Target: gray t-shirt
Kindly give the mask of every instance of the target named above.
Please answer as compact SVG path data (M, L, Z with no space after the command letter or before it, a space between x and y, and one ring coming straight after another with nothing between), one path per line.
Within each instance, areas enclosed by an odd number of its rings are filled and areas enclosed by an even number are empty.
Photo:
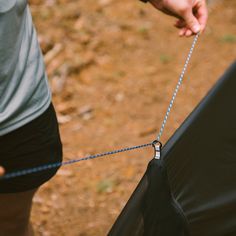
M32 22L32 19L27 0L0 0L0 136L10 132L26 124L39 116L49 107L51 100L51 94L48 86L42 54L39 46L35 29Z

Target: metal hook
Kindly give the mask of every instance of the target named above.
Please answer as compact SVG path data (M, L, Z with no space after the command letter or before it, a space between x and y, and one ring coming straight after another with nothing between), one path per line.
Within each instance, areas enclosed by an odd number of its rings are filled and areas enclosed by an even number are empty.
M154 158L156 159L160 159L161 157L161 153L162 143L160 141L156 140L155 139L152 143L152 145L154 148Z

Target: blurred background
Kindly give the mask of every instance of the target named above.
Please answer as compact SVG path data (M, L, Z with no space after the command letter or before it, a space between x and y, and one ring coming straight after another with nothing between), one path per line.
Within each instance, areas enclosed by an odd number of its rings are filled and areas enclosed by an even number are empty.
M44 56L59 122L64 149L64 160L69 160L87 155L150 142L155 139L192 42L193 38L178 38L178 32L173 26L175 20L158 12L152 7L137 0L30 0L30 5ZM61 168L56 177L42 187L34 199L33 220L36 236L105 236L138 183L153 155L152 147L145 149L80 163ZM236 58L236 0L211 0L209 4L209 20L207 29L198 42L184 80L161 141L165 143L221 75Z

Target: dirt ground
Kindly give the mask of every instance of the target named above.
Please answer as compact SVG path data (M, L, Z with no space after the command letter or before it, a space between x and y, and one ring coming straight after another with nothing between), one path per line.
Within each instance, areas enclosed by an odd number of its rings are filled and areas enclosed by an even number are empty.
M144 4L135 0L124 1L108 0L32 0L30 5L42 48L45 55L45 61L60 125L62 139L64 146L64 160L79 158L87 155L150 142L154 140L159 129L191 44L193 39L178 38L177 30L173 27L174 19L159 13L148 4ZM57 175L40 189L34 200L32 219L37 236L103 236L107 233L145 171L147 164L153 156L152 148L145 149L80 163L61 168ZM226 0L211 6L208 26L206 32L199 39L184 81L179 93L162 139L164 144L219 77L235 59L236 51L236 0Z

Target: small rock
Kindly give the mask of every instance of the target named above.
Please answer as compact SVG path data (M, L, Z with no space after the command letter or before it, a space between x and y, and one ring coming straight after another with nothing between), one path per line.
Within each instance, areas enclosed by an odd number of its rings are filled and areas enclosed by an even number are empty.
M107 6L111 4L112 0L99 0L99 5L103 7Z
M35 195L35 197L33 199L33 203L43 204L42 203L44 202L43 198L37 195Z
M50 210L49 206L45 205L43 205L40 210L41 210L41 212L45 214L50 212Z
M59 171L57 173L58 176L62 176L69 177L73 176L73 172L69 170L63 169L59 169Z
M118 93L117 95L116 93L115 100L117 102L122 102L124 100L124 96L125 97L123 93Z
M57 115L57 117L59 124L63 124L67 123L71 121L72 117L68 115Z

